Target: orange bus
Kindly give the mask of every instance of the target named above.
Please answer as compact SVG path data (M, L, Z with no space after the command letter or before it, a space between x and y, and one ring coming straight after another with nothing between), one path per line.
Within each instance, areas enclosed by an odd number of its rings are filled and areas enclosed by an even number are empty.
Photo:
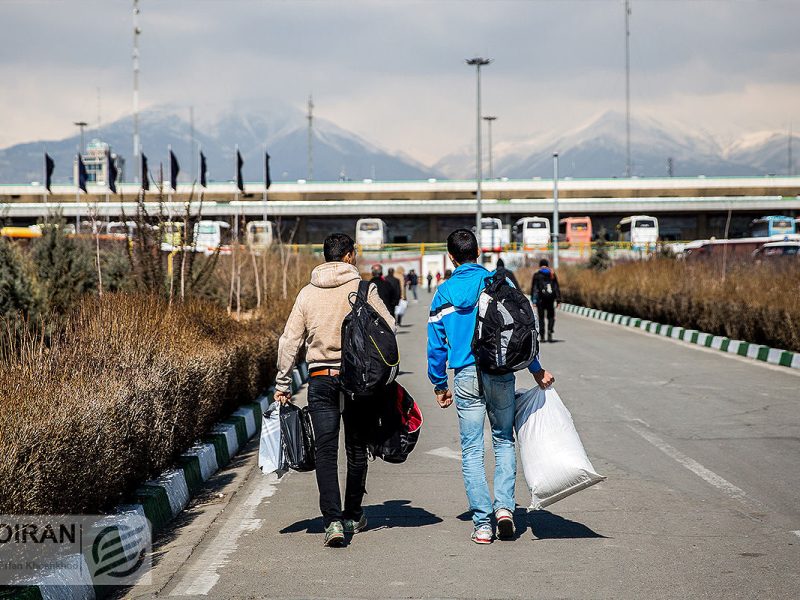
M570 245L581 245L589 244L592 239L592 225L590 217L567 217L559 221L560 229L561 239L565 241Z

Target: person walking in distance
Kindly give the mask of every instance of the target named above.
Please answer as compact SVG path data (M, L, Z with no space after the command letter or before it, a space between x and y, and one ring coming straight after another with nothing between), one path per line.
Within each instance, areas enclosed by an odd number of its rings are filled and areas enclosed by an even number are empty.
M433 274L429 271L427 275L427 289L428 293L432 293Z
M531 301L537 310L541 340L545 341L545 333L547 333L547 341L553 342L555 317L555 309L561 302L560 288L556 274L550 267L547 259L542 259L539 264L541 268L533 274L531 286ZM547 319L545 327L545 318Z
M505 267L505 264L502 258L499 258L496 263L496 267L497 271L503 270L506 276L516 288L520 289L518 282L513 272L509 269Z
M516 456L513 430L515 409L515 373L496 375L477 371L472 345L478 310L477 303L490 272L477 262L479 248L475 235L467 229L457 229L447 239L447 249L455 268L451 276L439 286L432 301L428 325L428 376L433 386L437 402L443 408L449 407L455 400L459 423L462 454L462 474L473 522L472 539L475 543L488 544L493 541L492 514L495 518L500 539L514 539L513 513L516 507L515 500ZM492 444L495 457L494 503L491 498L484 465L484 425L487 413L492 431ZM543 389L554 382L553 376L542 368L537 357L528 368L537 382ZM453 391L448 388L447 366L455 371Z
M385 279L391 288L392 293L391 294L390 300L393 304L391 311L395 317L398 328L402 323L402 314L398 309L400 303L404 295L404 285L402 282L402 275L398 275L394 268L389 268Z
M381 264L374 264L371 269L372 279L369 281L376 286L377 292L390 314L394 316L395 308L399 302L400 296L395 290L391 283L383 276L383 269Z
M419 278L414 269L411 269L408 275L408 286L413 296L415 302L419 301L418 300L417 293L417 287L419 282Z
M324 545L329 546L343 546L345 533L357 533L368 525L362 509L367 473L367 436L374 426L374 398L362 398L344 393L339 383L341 360L341 325L351 309L349 295L357 292L362 277L355 265L356 250L353 240L347 234L335 233L325 239L323 247L325 262L312 271L310 283L299 292L280 339L278 349L278 368L274 398L283 405L292 401L291 375L300 347L305 348L310 375L308 405L315 436L316 478L319 491L319 503L325 530ZM338 464L340 419L344 424L344 434L347 463L346 483L343 510L338 477ZM394 320L379 296L375 285L369 285L368 301L390 326L394 328Z

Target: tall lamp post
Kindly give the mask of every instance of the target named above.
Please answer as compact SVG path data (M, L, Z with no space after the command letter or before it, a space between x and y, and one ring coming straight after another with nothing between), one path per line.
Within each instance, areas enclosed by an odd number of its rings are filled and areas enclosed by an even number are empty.
M481 192L482 170L481 131L481 67L489 65L492 61L492 59L477 57L465 60L468 65L476 67L476 198L477 202L476 219L476 236L480 246L481 242L482 200Z
M80 131L80 152L82 155L85 151L85 142L84 131L88 123L84 121L78 121L73 124L78 127Z
M553 166L554 170L553 181L553 218L551 230L553 245L553 269L557 270L559 265L558 246L559 224L558 190L558 152L553 152Z
M488 128L488 156L489 176L489 180L493 180L493 153L492 130L492 124L498 118L495 116L484 116L483 119L487 122Z

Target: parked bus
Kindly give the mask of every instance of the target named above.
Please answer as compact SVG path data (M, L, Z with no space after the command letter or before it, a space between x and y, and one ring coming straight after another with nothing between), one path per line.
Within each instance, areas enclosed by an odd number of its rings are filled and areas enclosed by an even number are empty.
M213 254L218 247L222 251L223 247L229 245L231 240L230 225L223 221L201 220L194 225L194 244L197 252L202 252L206 254Z
M772 215L762 217L751 222L749 226L749 237L757 238L758 237L769 237L795 234L797 230L797 226L793 217L787 216Z
M560 226L559 237L564 240L570 245L580 245L592 243L592 225L590 217L568 217L560 220L559 224Z
M377 218L364 218L358 220L356 224L355 243L363 248L375 249L376 248L382 248L389 240L387 224L381 219Z
M265 249L271 246L275 237L275 226L273 222L267 221L249 221L246 227L246 242L249 247L255 249Z
M510 243L510 237L509 232L503 225L501 219L493 217L485 217L481 219L481 232L480 237L481 249L484 251L502 251L504 247Z
M655 246L658 239L658 222L655 217L644 215L636 215L623 218L617 226L620 241L630 242L632 249L637 250L655 249Z
M546 249L551 240L551 236L550 223L549 219L542 217L525 217L518 220L513 227L513 240L522 250L542 249Z

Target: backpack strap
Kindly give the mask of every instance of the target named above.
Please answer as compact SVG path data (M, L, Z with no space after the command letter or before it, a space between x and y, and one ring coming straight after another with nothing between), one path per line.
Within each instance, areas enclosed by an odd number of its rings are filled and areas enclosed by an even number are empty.
M358 289L358 299L364 302L364 303L368 303L369 291L370 282L362 279L359 284Z

